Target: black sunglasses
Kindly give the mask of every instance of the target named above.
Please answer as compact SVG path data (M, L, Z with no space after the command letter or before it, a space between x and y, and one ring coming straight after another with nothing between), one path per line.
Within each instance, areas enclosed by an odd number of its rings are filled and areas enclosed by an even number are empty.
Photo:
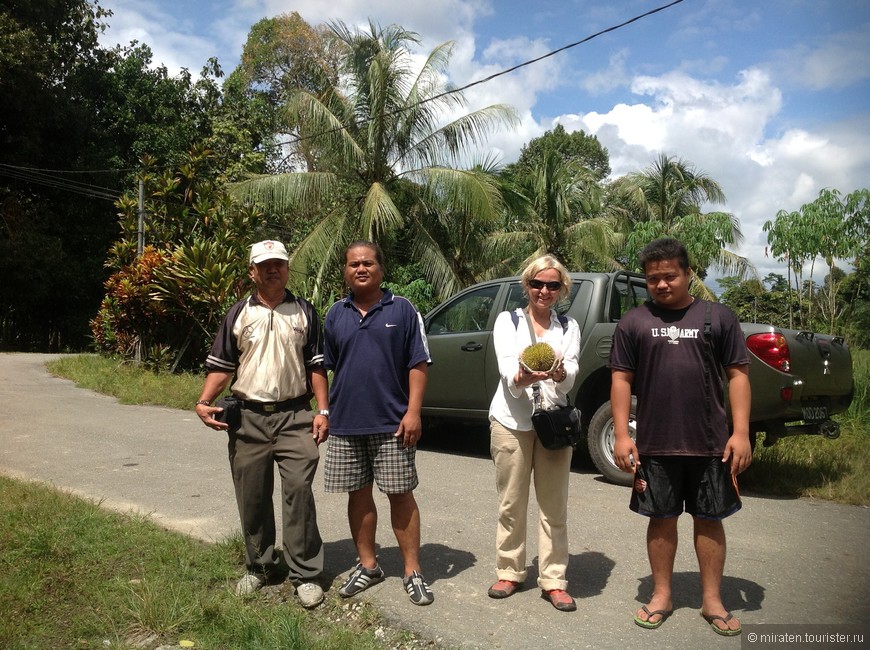
M529 287L533 289L539 290L546 286L549 291L554 292L558 290L562 287L562 283L557 281L549 281L545 282L540 280L534 279L530 279L528 282Z

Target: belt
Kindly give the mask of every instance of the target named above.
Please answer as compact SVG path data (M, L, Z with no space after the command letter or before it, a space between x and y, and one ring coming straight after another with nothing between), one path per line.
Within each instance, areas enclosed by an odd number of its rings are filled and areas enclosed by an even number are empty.
M283 411L297 408L301 406L309 404L310 398L307 394L302 396L277 402L266 402L247 400L240 400L242 408L264 413L269 413Z

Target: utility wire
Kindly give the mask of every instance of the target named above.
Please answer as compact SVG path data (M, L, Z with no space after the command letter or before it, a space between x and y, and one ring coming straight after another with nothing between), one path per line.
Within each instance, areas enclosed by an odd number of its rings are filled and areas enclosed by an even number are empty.
M564 46L533 59L524 62L502 71L493 74L485 78L470 83L464 86L441 93L414 104L412 107L455 93L464 91L475 86L483 84L522 68L528 66L592 40L600 36L617 30L644 18L667 9L685 0L675 0L670 3L646 12L617 25L602 30L573 43Z
M397 115L403 112L411 110L419 106L453 94L459 93L475 86L483 84L522 68L533 64L590 41L602 35L618 30L642 19L670 8L685 1L683 0L674 0L670 3L658 7L636 16L621 23L607 28L586 37L580 40L561 47L536 58L523 62L512 67L493 74L489 76L457 88L451 89L416 102L407 107L401 108L386 114L390 116ZM343 124L309 136L299 136L278 144L294 144L346 129L348 125Z
M625 27L633 23L682 3L685 0L674 0L670 3L658 7L636 16L621 23L607 28L542 55L463 86L445 91L431 97L426 98L388 114L395 115L447 96L465 91L473 87L487 83L495 79L590 41L598 37ZM106 188L81 184L49 176L47 172L61 170L44 170L0 164L0 174L14 177L95 197L114 201L117 197L118 193ZM343 124L309 136L299 136L283 142L277 142L276 146L301 142L346 129L349 125ZM63 172L61 173L90 173L89 172ZM98 170L102 171L120 171L118 170ZM119 170L123 171L137 171L135 170Z
M0 163L0 174L9 177L20 180L90 197L113 201L117 199L119 192L108 188L69 179L62 176L49 174L46 170ZM73 172L77 173L88 173L86 172Z

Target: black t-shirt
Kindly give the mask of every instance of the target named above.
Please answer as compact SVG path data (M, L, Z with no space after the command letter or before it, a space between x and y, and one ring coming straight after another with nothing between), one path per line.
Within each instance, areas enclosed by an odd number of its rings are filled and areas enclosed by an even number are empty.
M717 365L710 371L711 397L711 431L705 418L704 324L707 301L696 299L687 307L680 310L664 309L650 302L629 311L618 322L608 365L613 369L634 372L633 391L637 396L637 448L641 455L679 455L710 456L722 454L730 432L725 412L724 379L720 368L748 364L749 360L744 338L736 316L726 307L718 303L711 303L713 357Z

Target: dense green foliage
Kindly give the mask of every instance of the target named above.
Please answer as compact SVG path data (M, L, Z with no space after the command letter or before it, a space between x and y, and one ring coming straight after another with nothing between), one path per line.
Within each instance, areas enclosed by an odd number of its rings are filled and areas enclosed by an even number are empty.
M355 31L338 22L323 37L338 57L340 75L325 75L312 84L298 85L285 101L289 125L297 137L289 147L304 164L297 172L255 178L234 188L239 195L267 204L278 212L308 214L313 222L309 234L298 244L291 260L291 283L307 276L312 297L318 302L338 288L345 246L355 239L377 240L389 253L397 250L400 240L410 245L402 261L418 260L427 280L440 295L446 295L476 279L464 264L457 264L456 248L442 238L445 232L456 232L457 222L493 222L501 216L501 199L493 176L477 169L464 169L453 164L496 127L515 123L513 111L498 105L472 112L445 124L440 123L449 109L463 106L462 94L444 94L443 76L453 48L449 42L435 48L418 71L412 64L410 46L419 42L418 35L394 25L382 29L371 22L367 31Z
M855 259L859 274L870 250L870 190L861 188L843 197L837 189L822 189L816 200L791 213L781 210L774 219L765 223L764 229L768 234L771 253L778 259L788 263L788 292L792 293L794 275L794 290L797 300L797 319L793 307L789 304L789 323L797 322L799 327L804 327L804 323L818 321L818 316L813 316L816 310L829 330L834 330L837 322L853 305L842 305L840 291L845 276L835 264L838 259ZM828 268L824 286L818 289L811 275L817 259L822 259ZM852 289L852 297L861 296L861 280ZM809 263L811 270L809 279L804 282L804 269Z
M732 214L719 211L703 213L700 207L706 203L720 204L725 202L725 195L718 182L694 167L690 162L662 154L655 163L643 171L629 174L615 181L615 191L628 223L624 227L625 247L621 254L627 268L636 265L637 254L644 245L655 238L666 236L675 237L685 242L692 266L698 278L705 279L709 268L714 267L746 278L754 269L749 261L727 250L726 245L739 244L743 238L738 219Z
M156 164L173 166L182 164L193 145L211 149L225 176L264 169L262 156L248 154L257 143L256 122L244 119L246 112L238 102L223 102L217 80L223 74L215 61L210 61L197 81L187 71L171 78L164 66L152 66L150 49L142 43L109 50L98 47L97 35L112 15L88 0L48 0L41 2L3 2L0 6L0 274L0 349L80 349L88 343L88 321L94 316L102 300L106 255L118 235L114 201L127 190L134 191L146 156ZM163 240L150 241L160 247Z
M143 174L147 197L145 239L160 244L147 246L141 256L137 256L137 202L132 192L118 200L122 236L112 248L107 265L115 271L105 283L106 294L91 325L95 343L99 351L141 360L155 368L186 369L199 368L224 314L250 287L247 279L248 240L268 237L265 216L252 205L240 205L227 194L214 166L214 156L209 152L191 152L180 168Z
M772 273L762 282L731 277L719 281L724 290L721 300L736 312L741 320L768 323L783 327L806 329L844 336L853 347L870 349L870 271L868 233L870 229L870 189L857 190L843 198L838 190L824 189L816 200L791 213L780 211L775 220L766 222L771 252L776 256L788 261L788 278ZM823 260L828 272L819 284L812 275L817 260ZM837 265L837 259L851 260L855 268L848 274ZM811 277L804 278L804 270L809 264Z
M0 3L0 308L0 349L82 349L92 340L100 351L145 361L154 368L198 368L224 310L247 291L247 246L263 237L283 240L291 252L291 288L324 311L343 291L341 252L353 238L374 239L386 250L389 286L426 311L455 291L480 280L518 272L529 258L549 251L573 270L635 269L637 250L652 238L666 234L684 239L701 280L711 268L733 274L723 297L744 319L773 321L784 314L803 327L845 334L853 345L870 346L867 189L844 196L830 189L796 213L782 213L768 225L772 255L791 261L785 283L753 280L751 263L727 250L742 238L737 217L722 211L703 212L701 206L724 204L724 189L686 160L663 154L650 167L609 182L609 154L595 137L558 126L525 144L518 161L505 167L490 157L471 163L494 129L514 126L517 116L503 104L463 114L464 99L444 83L453 44L439 44L420 67L411 55L420 37L396 25L355 30L341 24L309 26L297 13L262 19L250 31L239 67L225 78L217 60L209 60L196 80L186 70L174 78L153 63L146 43L108 50L99 47L96 36L111 16L91 0ZM822 259L829 270L822 284L800 276L804 261ZM144 257L137 259L138 182L144 189ZM834 264L838 257L853 260L854 271L848 274ZM71 175L34 170L104 170ZM712 295L701 282L694 292Z

